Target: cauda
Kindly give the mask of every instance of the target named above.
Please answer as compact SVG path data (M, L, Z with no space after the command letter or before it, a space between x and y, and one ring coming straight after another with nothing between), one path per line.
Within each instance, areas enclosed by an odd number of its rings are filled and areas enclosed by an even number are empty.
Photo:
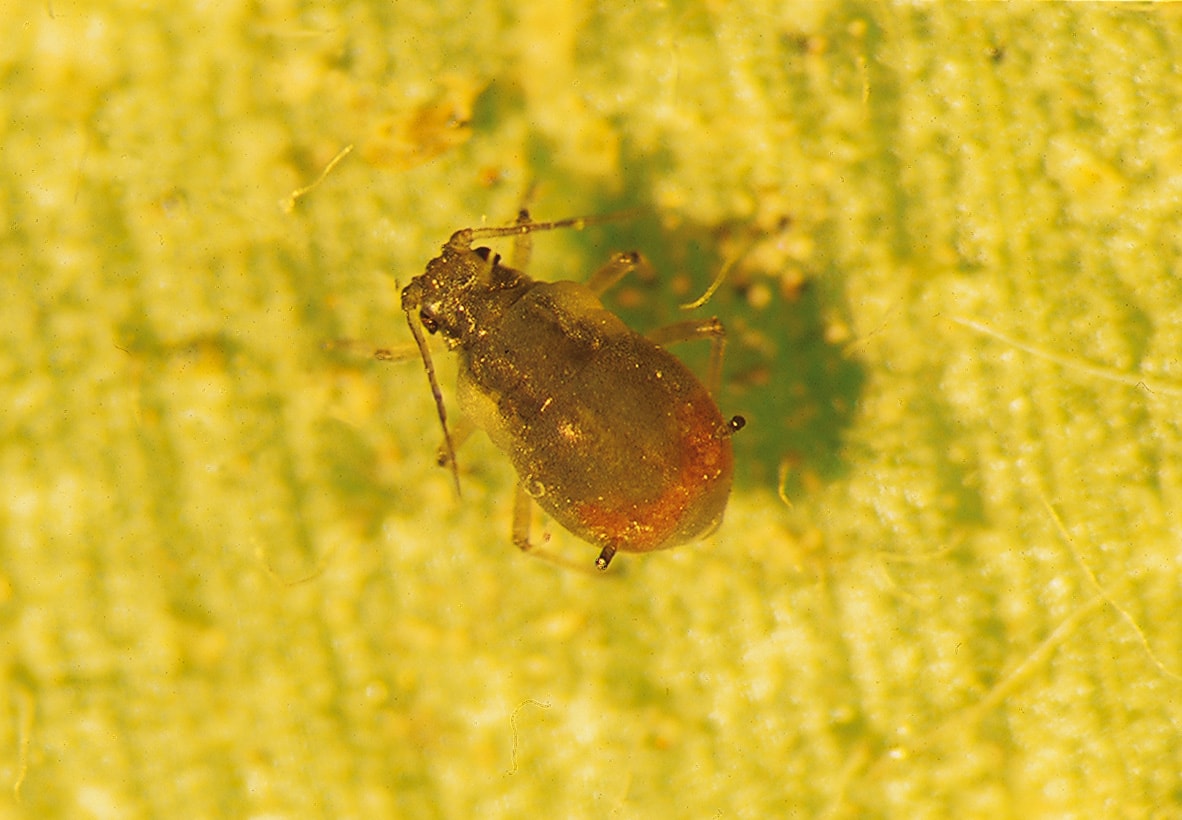
M444 432L441 460L450 466L459 490L454 451L471 427L453 437L423 330L440 335L459 358L458 401L471 425L483 429L512 462L518 477L512 541L525 552L530 550L531 499L569 531L600 549L594 565L604 571L617 552L646 552L670 547L708 535L721 524L734 473L731 435L746 424L741 415L724 419L707 389L663 344L697 338L712 340L712 381L716 386L725 334L718 320L682 322L641 336L601 304L600 295L629 272L648 264L638 253L619 253L586 281L537 282L485 247L471 247L476 239L516 236L515 257L527 255L530 233L566 227L581 228L593 217L534 222L523 208L515 225L459 229L401 293L401 303L424 365Z

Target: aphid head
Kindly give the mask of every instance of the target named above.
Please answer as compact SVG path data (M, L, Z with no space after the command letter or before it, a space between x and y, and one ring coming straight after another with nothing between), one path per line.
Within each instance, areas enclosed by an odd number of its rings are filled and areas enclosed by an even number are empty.
M474 331L477 323L472 309L481 300L473 298L473 293L481 284L489 282L500 258L487 248L470 249L470 231L458 231L443 247L440 255L429 262L424 273L412 280L402 293L402 308L412 314L416 314L428 333L440 332L453 347Z

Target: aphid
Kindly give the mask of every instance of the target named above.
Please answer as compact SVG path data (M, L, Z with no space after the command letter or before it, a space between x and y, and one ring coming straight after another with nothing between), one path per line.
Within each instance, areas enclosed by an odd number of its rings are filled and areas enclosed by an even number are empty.
M732 483L733 457L730 436L746 423L739 415L725 421L706 387L659 343L704 337L713 340L715 382L725 334L719 321L684 322L642 337L602 305L598 296L632 270L647 263L636 253L618 253L585 284L572 281L539 282L507 265L487 247L471 248L474 239L517 236L517 255L524 257L530 232L586 225L587 217L536 223L522 210L516 225L457 230L427 267L401 291L402 306L424 363L444 431L443 461L449 462L459 488L452 437L422 328L441 335L459 358L458 399L468 419L509 456L519 476L513 528L513 543L528 552L531 499L568 530L601 549L595 565L604 570L617 552L644 552L671 547L707 535L720 524Z

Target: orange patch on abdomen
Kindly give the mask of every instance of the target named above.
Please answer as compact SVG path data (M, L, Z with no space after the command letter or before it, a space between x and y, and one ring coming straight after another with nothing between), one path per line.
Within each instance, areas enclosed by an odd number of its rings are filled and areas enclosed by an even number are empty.
M645 552L673 546L702 534L719 520L727 498L733 465L733 455L729 436L724 433L725 426L713 403L708 399L686 402L676 412L676 428L680 441L677 449L683 454L679 465L659 494L649 501L637 502L618 497L577 505L577 516L599 544L612 545L623 552Z

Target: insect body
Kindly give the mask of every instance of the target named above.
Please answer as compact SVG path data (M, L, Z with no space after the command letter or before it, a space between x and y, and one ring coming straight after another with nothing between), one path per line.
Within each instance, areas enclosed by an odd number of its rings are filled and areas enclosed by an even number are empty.
M533 224L524 213L516 226L458 230L402 293L402 305L426 366L445 432L445 446L454 471L454 448L427 349L415 319L430 333L439 333L459 356L459 401L466 414L512 461L520 480L513 540L528 550L529 497L571 532L602 549L595 565L604 570L617 551L644 552L669 547L706 535L720 524L731 486L733 463L730 435L744 424L742 417L724 420L707 390L680 361L655 342L633 331L602 305L593 286L570 281L540 282L500 262L500 257L484 247L471 248L476 237L524 235L532 231L582 224L583 219ZM606 287L637 265L636 254L620 254L591 281ZM703 335L696 325L692 334L721 338L722 328L715 320Z

